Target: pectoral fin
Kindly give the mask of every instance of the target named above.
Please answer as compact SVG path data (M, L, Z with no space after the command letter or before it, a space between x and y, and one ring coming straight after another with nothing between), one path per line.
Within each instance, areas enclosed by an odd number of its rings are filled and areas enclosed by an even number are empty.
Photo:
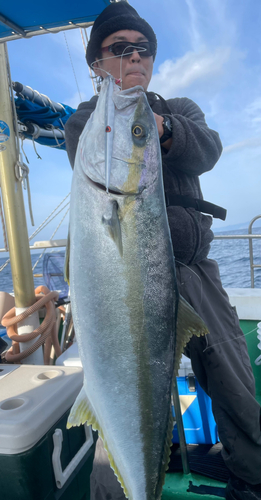
M208 328L200 317L195 311L191 305L180 295L179 300L177 317L176 334L176 351L174 372L176 376L177 375L181 359L181 357L185 347L192 336L192 335L201 336L209 333Z
M110 200L107 205L106 210L102 218L102 223L107 233L110 237L115 243L121 256L123 256L123 251L122 238L121 227L118 212L118 204L116 200Z

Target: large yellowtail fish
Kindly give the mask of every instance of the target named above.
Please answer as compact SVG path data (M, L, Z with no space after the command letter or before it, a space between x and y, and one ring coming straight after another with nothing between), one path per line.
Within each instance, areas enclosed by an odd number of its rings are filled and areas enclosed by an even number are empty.
M142 87L138 86L121 92L109 76L103 82L96 108L87 123L79 140L72 183L70 225L70 277L72 312L84 375L84 385L71 411L68 422L69 427L86 422L98 430L108 454L110 463L124 490L126 497L132 500L159 500L169 459L172 432L171 395L173 379L178 369L183 348L193 333L206 334L206 327L193 310L179 295L176 282L174 258L165 204L159 139L155 120Z

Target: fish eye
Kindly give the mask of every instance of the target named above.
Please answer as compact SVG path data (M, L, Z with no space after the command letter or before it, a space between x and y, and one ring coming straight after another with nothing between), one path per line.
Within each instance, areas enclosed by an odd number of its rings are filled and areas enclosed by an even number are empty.
M143 135L143 127L139 125L135 125L132 130L132 134L137 138L142 137Z
M148 127L143 123L139 121L137 121L133 123L132 124L131 130L132 134L132 138L133 142L137 147L141 147L145 146L147 140L148 134Z

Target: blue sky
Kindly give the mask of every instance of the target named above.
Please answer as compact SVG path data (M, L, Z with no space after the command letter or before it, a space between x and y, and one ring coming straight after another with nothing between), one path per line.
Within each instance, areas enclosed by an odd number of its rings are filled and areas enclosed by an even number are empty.
M228 208L227 222L214 221L214 229L249 221L260 212L261 161L261 34L261 4L259 0L145 0L131 0L131 5L150 23L157 35L158 49L150 89L166 98L186 96L195 101L205 114L208 125L219 132L224 148L223 155L212 171L200 177L204 199ZM45 35L26 40L13 41L8 43L12 80L28 85L55 100L75 107L81 103L63 32L55 35ZM24 148L29 159L30 181L36 228L70 190L71 169L65 152L36 145L42 160L37 159L31 141L25 141ZM82 100L87 100L92 97L93 91L79 29L65 32ZM56 226L55 222L37 238L48 239ZM64 223L57 234L57 238L66 237L67 229ZM34 230L28 221L30 235ZM24 202L27 208L27 197ZM2 234L0 241L2 247Z

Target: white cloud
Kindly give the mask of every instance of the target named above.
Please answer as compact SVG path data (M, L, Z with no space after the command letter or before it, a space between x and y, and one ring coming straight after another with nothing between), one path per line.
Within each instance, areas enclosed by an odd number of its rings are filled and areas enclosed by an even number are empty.
M233 151L248 148L253 148L260 147L261 145L261 137L252 137L234 144L227 146L223 149L223 154L232 152Z
M189 87L197 81L200 81L212 79L223 72L225 66L228 62L230 58L230 47L219 47L213 52L209 51L204 45L198 52L188 52L182 57L176 60L171 60L169 59L159 66L157 74L153 75L151 82L151 88L161 93L166 99L177 95L180 91Z
M260 97L256 99L245 108L244 112L249 122L252 127L258 127L260 130L261 120L261 99Z
M190 20L190 31L189 29L191 40L193 50L197 50L200 46L202 43L201 35L200 32L199 27L197 10L196 9L193 0L186 0L186 3L188 7Z

